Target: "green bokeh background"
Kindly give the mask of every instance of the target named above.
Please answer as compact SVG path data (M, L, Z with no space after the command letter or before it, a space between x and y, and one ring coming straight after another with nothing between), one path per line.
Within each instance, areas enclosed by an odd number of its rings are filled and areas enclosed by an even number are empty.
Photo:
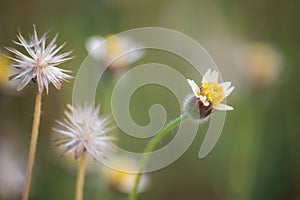
M197 155L204 136L207 124L200 127L195 141L184 155L173 164L161 170L149 174L151 181L151 187L139 196L140 200L167 199L180 200L184 199L223 200L281 200L300 199L299 123L300 99L299 79L300 13L300 1L294 0L281 1L261 0L244 1L230 0L202 1L190 0L157 0L149 1L127 0L47 1L43 0L7 1L1 0L0 5L0 49L4 52L4 46L12 46L11 39L15 39L19 28L25 36L27 32L32 32L32 24L36 25L40 33L51 29L50 36L59 33L59 43L67 41L65 50L73 49L74 59L61 66L72 70L74 75L87 54L84 46L86 38L95 34L105 35L114 34L137 27L152 26L171 28L186 34L195 39L206 48L219 67L225 80L231 80L236 87L235 92L228 99L229 104L234 106L235 110L228 113L221 138L209 156L202 160L198 159ZM49 95L43 95L42 112L39 141L30 200L58 200L73 199L76 175L76 167L70 167L63 158L59 159L59 155L53 146L53 137L51 129L55 119L61 118L66 104L71 102L73 81L63 84L62 91L57 91L51 86ZM30 136L36 86L33 84L19 93L0 91L0 144L8 143L19 161L21 169L25 172L25 168ZM242 74L231 66L231 61L240 57L230 53L238 43L266 43L276 47L283 59L282 68L277 79L265 87L242 78ZM141 87L137 92L131 103L131 112L135 121L142 126L150 122L147 113L151 104L160 103L166 108L169 121L180 114L179 104L170 91L157 85ZM100 177L91 171L86 177L84 199L127 199L126 195L116 193L104 184ZM187 77L193 75L192 67L176 56L163 52L150 50L146 52L147 56L130 66L151 62L160 62L181 70ZM103 106L102 113L107 115L110 111L110 95L114 82L112 81L103 88L98 88L97 101L101 101ZM141 151L147 141L142 141L132 146L131 140L121 140L119 145L132 147ZM166 142L173 137L176 131L163 141ZM0 165L8 161L0 157ZM0 193L0 199L5 199ZM105 89L106 93L101 92Z

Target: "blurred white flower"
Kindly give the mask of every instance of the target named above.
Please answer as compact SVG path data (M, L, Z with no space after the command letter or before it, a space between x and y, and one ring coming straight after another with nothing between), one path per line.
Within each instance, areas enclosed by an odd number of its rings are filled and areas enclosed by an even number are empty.
M275 82L279 77L280 73L282 69L282 57L278 50L272 46L268 44L264 43L251 43L246 47L244 57L246 69L245 71L250 81L255 85L259 86L259 87L263 86L264 87L269 85Z
M251 42L234 38L230 39L221 37L220 35L219 40L213 38L207 41L205 45L216 63L222 63L222 65L218 66L220 70L224 72L224 76L228 77L235 85L242 89L238 90L236 95L242 95L249 92L248 89L253 88L260 90L265 89L279 82L280 82L284 65L284 56L278 47L266 42Z
M76 161L85 152L89 155L94 159L97 160L102 157L106 158L106 150L113 150L114 146L110 143L114 138L111 136L107 136L106 133L110 131L116 127L107 127L110 122L110 116L103 117L99 117L100 106L95 109L94 110L93 106L87 104L81 107L79 106L75 108L68 104L69 111L65 111L65 120L56 122L62 127L60 128L53 128L56 132L63 135L65 137L58 138L56 145L64 149L62 156L74 152Z
M120 166L120 168L124 169L124 171L115 169L105 166L103 166L101 172L102 172L102 176L106 179L112 188L119 192L124 193L130 193L132 190L134 186L135 180L137 174L135 173L130 173L130 171L137 171L139 166L139 164L137 161L127 157L121 156L119 156L119 155L109 159L114 163L114 166ZM149 187L150 181L149 177L145 174L144 173L141 177L140 184L139 182L138 192L142 192L144 191Z
M31 80L36 81L38 86L38 91L41 95L45 87L47 94L48 92L48 86L51 82L57 89L61 89L61 82L67 80L72 77L64 72L71 72L68 70L61 69L55 66L63 63L68 60L72 59L72 57L68 57L72 52L68 52L61 54L57 53L64 47L65 43L57 48L57 44L56 46L57 34L46 47L47 32L40 38L38 37L37 32L34 25L34 33L30 36L30 40L28 42L20 33L17 37L19 41L12 41L17 45L22 46L26 51L26 55L13 48L7 47L5 48L16 56L14 57L6 56L15 62L11 66L19 70L19 72L9 77L10 80L22 79L21 83L18 85L17 90L18 91L22 90Z
M86 44L86 48L90 55L98 62L104 65L109 64L109 69L113 72L117 72L128 66L130 64L136 61L141 58L144 54L144 50L141 50L143 46L137 43L128 37L120 37L115 35L105 38L99 35L91 37L87 39ZM130 51L128 54L122 55L125 51ZM112 63L108 63L109 61L113 61Z
M25 175L23 174L23 170L25 171L23 164L13 151L12 147L16 144L13 144L8 141L2 139L0 146L0 199L4 198L5 199L11 199L18 198L22 192L23 188L23 185L25 181Z

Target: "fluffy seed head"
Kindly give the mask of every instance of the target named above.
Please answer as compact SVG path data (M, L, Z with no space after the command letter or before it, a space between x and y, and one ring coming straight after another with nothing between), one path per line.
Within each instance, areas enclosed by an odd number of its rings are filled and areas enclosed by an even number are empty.
M103 117L99 117L100 106L95 109L91 106L86 104L81 107L79 106L75 108L70 105L67 106L69 110L65 111L65 119L62 121L57 121L58 125L60 125L60 128L54 128L54 131L62 135L62 137L56 140L56 146L66 149L61 156L74 152L76 161L82 154L86 152L93 158L97 160L102 157L106 158L105 153L107 149L113 150L114 148L110 141L114 139L114 138L105 134L115 128L113 127L107 127L110 122L110 116Z
M10 80L22 79L21 83L18 85L17 90L18 91L22 90L31 80L36 81L38 86L38 91L41 95L45 87L47 95L48 93L48 87L50 82L59 90L61 87L61 82L66 81L72 77L65 73L71 71L55 67L61 64L68 60L72 59L74 57L68 57L71 53L71 51L60 54L57 53L64 47L65 43L58 47L56 46L57 34L46 46L47 32L41 37L39 39L36 29L34 25L34 31L29 40L24 39L20 32L18 36L17 35L18 41L13 41L15 44L22 47L26 50L25 54L20 51L10 47L6 47L7 50L14 54L14 57L6 56L15 62L11 66L19 70L19 72L9 77Z

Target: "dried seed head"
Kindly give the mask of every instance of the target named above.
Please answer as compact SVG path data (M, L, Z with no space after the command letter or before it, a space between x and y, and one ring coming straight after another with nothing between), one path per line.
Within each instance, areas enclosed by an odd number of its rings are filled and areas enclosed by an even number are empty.
M65 73L71 71L66 70L56 67L57 66L73 58L74 57L68 57L71 53L70 51L62 54L57 53L64 47L65 43L58 47L56 46L57 35L51 40L46 47L47 32L40 38L38 37L37 32L34 25L34 33L30 36L30 40L27 41L20 33L17 37L19 41L14 41L15 44L22 47L26 50L26 54L21 53L21 51L8 47L6 49L15 55L14 57L6 56L15 62L11 66L19 70L19 72L9 77L10 80L22 79L21 83L18 85L17 90L18 91L22 90L31 80L36 81L38 86L38 91L41 95L45 87L47 93L48 95L48 87L50 82L59 90L61 87L61 82L66 81L72 77Z
M115 128L113 127L107 127L110 122L110 116L103 117L99 117L100 106L95 109L91 106L86 104L82 107L79 106L75 108L70 105L68 105L69 110L65 111L65 119L62 121L57 121L61 128L54 128L54 131L63 135L63 137L56 139L56 146L66 149L61 156L74 152L76 161L85 152L89 154L93 158L97 160L101 157L106 157L105 153L107 149L114 149L113 145L109 142L115 138L108 136L105 134Z

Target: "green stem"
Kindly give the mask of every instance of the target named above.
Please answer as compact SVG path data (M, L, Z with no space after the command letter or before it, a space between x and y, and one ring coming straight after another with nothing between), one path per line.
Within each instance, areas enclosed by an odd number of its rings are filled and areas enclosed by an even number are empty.
M172 129L178 125L183 121L188 118L188 114L184 114L172 121L159 132L148 144L144 152L144 154L140 162L139 170L136 176L134 186L130 194L129 199L130 200L136 200L137 196L137 192L139 183L141 178L142 172L146 164L151 153L159 141Z

